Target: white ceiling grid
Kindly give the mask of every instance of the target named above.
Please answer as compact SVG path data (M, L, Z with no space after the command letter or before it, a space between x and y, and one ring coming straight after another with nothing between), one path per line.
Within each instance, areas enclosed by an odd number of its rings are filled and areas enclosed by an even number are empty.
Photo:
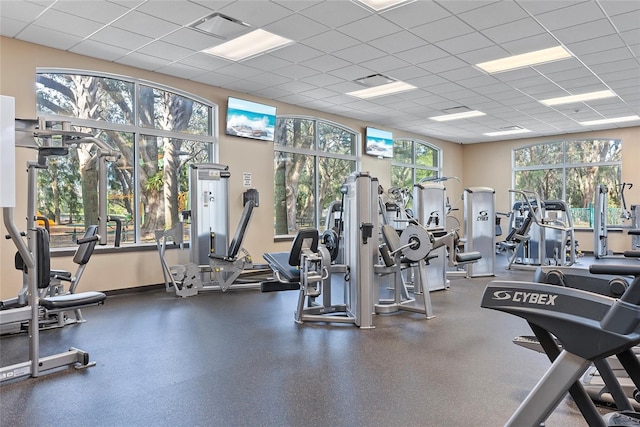
M219 1L100 0L86 1L64 0L0 1L0 6L0 34L6 36L262 97L370 122L383 126L462 143L484 142L497 139L482 134L518 125L533 131L522 136L541 136L625 126L640 126L640 121L587 127L578 122L640 114L640 0L522 0L502 1L418 0L377 14L351 0L241 0ZM224 41L192 29L189 25L215 11L295 41L288 46L235 64L200 52ZM559 45L565 46L575 57L565 60L492 75L480 71L472 64ZM363 87L352 80L379 73L412 84L419 89L365 101L344 94ZM589 102L548 107L538 100L606 89L612 89L618 97ZM485 112L486 116L442 123L427 119L457 105Z

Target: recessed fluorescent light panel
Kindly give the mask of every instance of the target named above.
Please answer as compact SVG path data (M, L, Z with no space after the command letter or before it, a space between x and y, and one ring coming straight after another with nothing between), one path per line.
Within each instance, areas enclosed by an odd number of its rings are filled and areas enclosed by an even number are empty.
M475 117L487 115L480 111L475 110L471 110L462 113L448 114L439 116L429 117L429 119L441 122L448 121Z
M261 29L256 30L216 46L203 50L202 52L227 59L233 61L239 61L270 51L280 48L292 43L293 41Z
M572 56L562 45L557 47L549 48L494 60L476 64L477 67L488 73L497 73L526 67L555 61L572 57Z
M414 0L357 0L358 2L363 4L373 10L379 12L393 7L398 6L404 3L408 3Z
M416 89L416 87L410 84L400 81L395 81L393 82L355 91L349 92L346 94L348 95L360 98L367 99L398 93Z
M618 96L615 93L609 90L603 90L605 91L600 91L568 96L553 98L539 101L544 104L549 106L565 104L582 102L601 99Z
M603 119L581 122L578 123L585 126L609 124L626 122L631 121L640 120L640 116L636 115L620 117L617 118Z
M525 128L520 128L516 129L501 131L484 133L484 135L489 136L500 136L518 134L527 133L531 132L531 131Z

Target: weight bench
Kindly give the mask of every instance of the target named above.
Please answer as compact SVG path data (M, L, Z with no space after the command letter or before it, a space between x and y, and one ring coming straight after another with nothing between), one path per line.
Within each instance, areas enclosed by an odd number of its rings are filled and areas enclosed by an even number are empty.
M253 265L251 256L242 246L243 241L250 222L255 203L253 200L248 200L244 207L238 226L226 254L209 253L209 262L215 281L223 292L227 290L236 280L245 269L252 268ZM239 257L240 251L242 253Z
M295 322L301 324L307 321L335 322L346 323L356 323L355 317L348 312L346 304L331 304L331 255L324 245L320 244L318 231L314 229L300 229L297 234L289 252L266 253L262 255L274 273L276 282L262 282L262 291L267 292L289 290L300 290L295 317ZM322 304L315 300L322 295Z
M79 280L99 238L97 234L97 226L90 226L82 239L78 240L79 246L74 257L74 262L80 265L79 270L75 277L69 272L58 270L50 270L49 233L41 227L36 230L37 247L37 285L40 295L38 299L38 304L43 311L40 317L40 328L59 327L74 323L84 322L80 309L85 307L103 304L106 297L105 293L95 291L75 293ZM5 310L22 307L28 305L26 285L21 291L19 296L8 301L4 301L0 309ZM27 273L27 268L19 252L15 255L15 268ZM67 322L63 316L66 310L74 310L77 319ZM73 283L67 293L61 285L54 281L67 279ZM55 314L57 318L49 317Z

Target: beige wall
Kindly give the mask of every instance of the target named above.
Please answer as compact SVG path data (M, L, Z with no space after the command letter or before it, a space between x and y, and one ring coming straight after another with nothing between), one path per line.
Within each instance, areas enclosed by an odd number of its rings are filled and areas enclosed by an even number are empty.
M35 73L37 67L71 68L123 75L146 79L197 95L211 101L219 106L219 120L226 115L225 106L228 95L274 104L273 102L177 78L6 38L0 36L0 94L14 97L16 101L16 116L20 118L35 118ZM273 242L273 144L228 136L222 132L220 136L219 162L229 166L231 173L230 187L232 196L230 200L231 226L235 228L242 209L241 195L244 190L242 179L243 172L251 172L254 186L260 193L260 206L254 213L244 247L253 255L255 262L262 262L261 253L288 249L289 242ZM446 188L452 204L457 203L465 187L484 186L495 188L498 210L509 209L508 190L511 186L511 151L513 147L551 138L463 145L391 129L395 138L416 138L435 144L443 150L443 175L460 177L463 182L447 181ZM82 290L109 290L163 283L157 252L100 253L98 249L83 278ZM627 197L631 203L640 203L640 172L637 165L640 155L640 128L624 129L590 133L584 135L621 138L625 141L623 167L625 181L638 183ZM15 295L21 285L21 276L13 267L13 254L15 250L11 242L0 238L0 298L7 298ZM34 154L28 150L18 149L16 174L17 194L16 222L19 228L24 222L26 199L26 175L23 166ZM367 125L375 124L337 116L276 102L279 115L296 114L318 117L339 123L361 133ZM383 187L388 188L390 181L390 160L362 156L360 169L378 178ZM169 264L186 262L187 254L176 251L168 251ZM70 257L52 259L54 268L74 269ZM590 240L580 246L587 251L591 246Z
M7 38L0 37L0 94L14 97L16 101L16 117L21 118L36 118L35 75L37 67L71 68L130 76L145 79L197 95L219 105L219 120L226 116L226 102L229 95L274 104L274 102L198 83L36 45ZM273 144L241 138L226 136L222 128L219 137L219 162L229 166L231 173L230 224L234 229L242 212L243 172L251 172L253 185L260 192L260 206L254 213L244 245L257 263L262 263L262 253L288 249L290 242L273 242ZM98 248L83 277L82 290L109 290L163 283L157 252L100 253ZM13 254L15 250L11 242L3 239L0 243L0 298L7 298L15 295L21 285L21 276L13 267ZM26 175L23 165L32 158L33 152L18 148L16 177L17 187L17 204L15 220L19 228L24 226L26 199ZM319 117L338 123L360 132L371 123L341 117L275 102L279 115L296 114ZM384 187L388 188L390 180L390 161L363 155L360 168L378 178ZM457 160L445 165L445 174L461 174L461 151L458 145L435 139L427 140L443 148L445 158ZM70 257L57 257L52 260L53 267L75 270ZM188 262L188 254L168 251L169 263ZM428 139L421 136L391 129L397 137Z

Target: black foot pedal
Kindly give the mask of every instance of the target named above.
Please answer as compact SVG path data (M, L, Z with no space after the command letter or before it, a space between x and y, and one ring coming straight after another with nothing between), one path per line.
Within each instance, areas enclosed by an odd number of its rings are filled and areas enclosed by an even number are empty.
M262 281L261 284L261 292L274 292L281 291L296 290L300 290L300 283L284 283L277 281Z

